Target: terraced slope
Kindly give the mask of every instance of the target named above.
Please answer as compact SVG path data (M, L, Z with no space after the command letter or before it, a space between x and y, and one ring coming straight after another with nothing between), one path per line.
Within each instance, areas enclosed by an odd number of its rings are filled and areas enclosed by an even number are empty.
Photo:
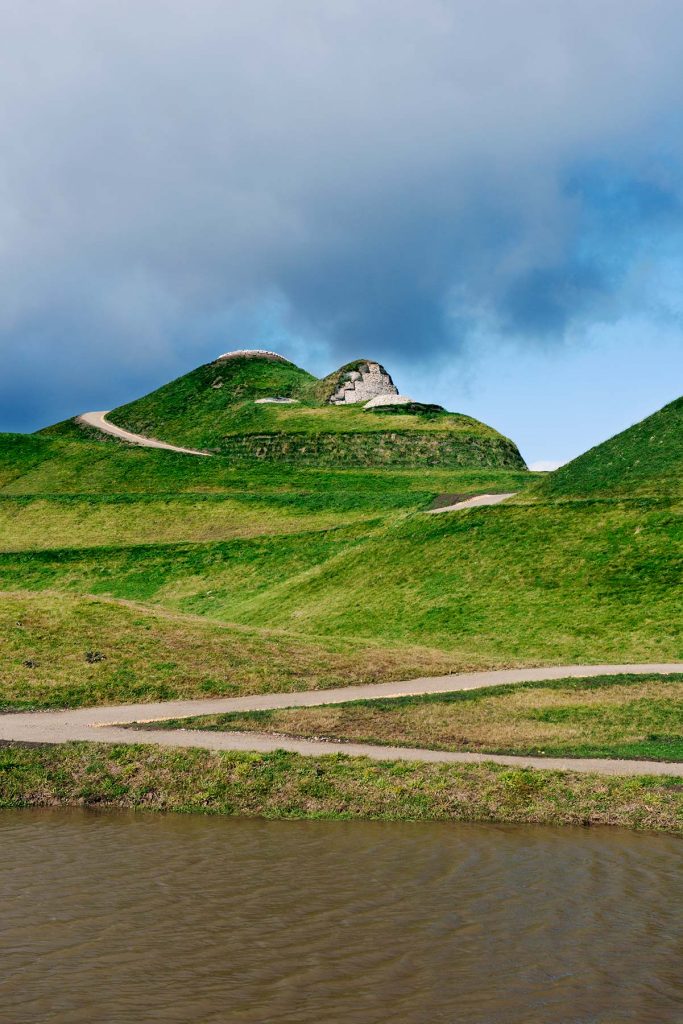
M367 523L368 529L385 520L429 508L439 494L520 489L532 480L529 473L494 469L326 469L260 461L233 461L220 456L204 459L125 445L94 432L95 440L72 424L60 436L0 435L0 550L17 552L36 549L113 547L191 542L213 542L250 537L335 529L345 525Z
M261 355L247 355L208 363L140 399L109 412L109 421L130 431L171 443L239 458L324 466L417 466L526 468L516 445L490 427L470 417L445 412L436 407L414 405L365 411L362 404L344 406L327 404L331 390L349 364L321 382L290 362ZM268 397L295 400L290 404L261 402Z
M123 506L138 523L136 538L116 524L103 536L100 522L72 524L40 551L24 520L17 516L25 540L15 534L12 551L0 552L0 590L108 595L254 628L280 629L304 638L327 637L346 642L351 660L357 643L371 641L387 649L397 645L427 646L452 654L455 668L578 662L675 661L683 659L680 625L681 521L672 508L616 502L606 508L573 502L560 505L498 506L430 516L395 513L349 522L325 529L315 516L292 532L276 532L268 522L264 534L236 536L223 540L201 540L196 521L170 505L167 515L173 518L175 539L148 543L143 505Z

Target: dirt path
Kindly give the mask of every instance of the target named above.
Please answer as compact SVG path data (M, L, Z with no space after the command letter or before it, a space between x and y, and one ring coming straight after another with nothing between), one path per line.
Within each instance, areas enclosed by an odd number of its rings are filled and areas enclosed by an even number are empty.
M518 492L508 492L510 493L487 494L483 494L468 498L451 505L436 508L427 510L426 514L437 514L475 507L496 505L514 496Z
M107 410L97 412L90 412L82 414L76 418L77 421L132 444L144 447L168 450L180 453L207 457L211 457L211 453L204 451L181 447L130 432L106 420Z
M447 752L352 743L344 744L250 733L162 730L133 732L120 727L123 723L156 721L215 713L324 705L357 699L458 691L530 681L543 681L570 677L586 678L610 674L662 674L683 672L683 663L659 664L567 666L492 671L451 675L398 682L293 693L260 694L233 698L210 698L48 712L0 714L0 741L47 743L82 741L117 743L145 742L163 746L268 752L283 749L306 755L341 753L381 760L398 760L455 763L476 763L493 762L511 766L598 773L608 775L667 775L683 777L683 763L593 759L552 758Z

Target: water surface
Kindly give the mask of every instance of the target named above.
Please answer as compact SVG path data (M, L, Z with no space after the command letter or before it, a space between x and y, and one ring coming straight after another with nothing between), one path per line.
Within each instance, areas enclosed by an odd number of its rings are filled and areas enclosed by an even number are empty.
M362 822L294 822L60 811L0 811L0 1022L82 1024L142 1022L341 1024L645 1024L683 1021L682 952L683 842L675 838L606 830Z

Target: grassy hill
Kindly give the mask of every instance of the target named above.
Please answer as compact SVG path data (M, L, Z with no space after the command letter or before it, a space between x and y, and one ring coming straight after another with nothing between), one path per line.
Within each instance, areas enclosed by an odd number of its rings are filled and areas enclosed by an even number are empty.
M395 645L355 642L351 659L346 639L314 640L298 633L231 627L219 616L186 614L160 602L129 606L109 599L124 551L137 562L136 576L158 581L160 566L184 568L197 582L226 560L225 541L253 539L251 554L227 555L234 570L233 585L249 592L263 569L263 583L270 582L270 571L259 558L286 533L297 538L280 550L282 573L303 569L356 538L429 507L442 492L470 493L521 488L531 480L525 471L366 468L339 470L214 457L210 460L127 445L94 431L83 431L70 422L50 435L0 434L0 556L9 559L0 587L0 636L4 637L0 667L0 706L41 707L278 688L336 685L351 678L362 681L453 670L459 662L449 654L423 644ZM103 654L103 661L91 664L85 659L89 651ZM96 567L97 580L86 580L87 566Z
M635 497L642 495L661 496L683 496L683 396L638 423L585 453L545 478L533 494L551 498L614 496Z
M444 493L472 494L487 491L519 490L533 479L527 472L501 469L437 469L377 468L335 469L215 457L210 460L127 445L94 431L84 431L69 423L58 435L0 435L0 549L7 551L60 548L65 544L74 548L228 540L232 538L323 530L405 514L428 508Z
M247 627L393 647L408 644L446 652L462 666L558 661L660 658L670 660L683 655L677 623L676 585L680 580L681 522L672 493L647 494L654 468L667 480L680 464L680 401L559 471L560 491L550 477L525 492L532 475L502 469L373 467L342 469L214 457L208 460L161 451L137 449L69 426L53 436L6 435L0 447L0 588L118 597ZM442 493L478 493L489 490L521 490L520 502L430 517L422 514ZM275 372L298 388L320 386L290 364L253 361L271 389ZM639 500L609 494L634 464L641 477ZM589 481L599 501L587 500L592 494L568 490L571 476ZM242 375L249 360L236 360L226 373ZM645 460L636 458L644 443L657 455ZM334 408L330 414L365 413Z
M362 405L332 406L326 402L344 372L357 364L349 364L320 382L288 361L261 356L241 356L206 364L135 401L110 411L109 418L113 423L143 435L236 458L339 467L382 465L409 466L479 467L525 469L524 463L514 443L488 426L472 418L421 405L365 410ZM296 404L259 404L262 398L294 398ZM65 432L64 424L44 432L55 437Z
M430 517L403 512L322 528L277 533L266 523L263 533L216 541L117 543L115 534L90 545L64 535L61 546L39 547L15 536L12 549L0 554L0 589L109 596L250 627L277 629L305 638L324 637L347 642L350 661L356 644L371 641L389 649L396 645L426 646L449 653L460 668L571 662L673 660L683 657L678 592L681 576L682 521L673 509L617 503L607 508L572 503L562 506L500 506Z
M130 446L69 422L39 435L0 435L0 707L52 707L304 688L516 665L683 659L679 604L683 544L679 498L680 401L544 479L500 465L320 465L219 454L210 459ZM183 412L170 384L161 402L148 395L148 419L130 417L125 426L202 447L213 422L214 436L250 438L248 418L262 415L304 445L302 423L325 424L337 444L353 436L382 437L389 417L319 404L323 385L288 363L227 367L226 378L247 390L231 402L227 386L211 388L213 369L201 368L180 381L189 398ZM558 819L555 790L543 812L529 802L529 773L508 771L504 778L490 767L438 776L449 785L472 787L468 813L497 820L575 820L575 784ZM151 763L142 748L121 747L119 755L97 752L30 754L39 797L107 800L109 774L94 770L122 758L145 774ZM612 715L609 736L602 725L585 742L611 749L655 749L645 725L669 737L676 714L674 689L661 704L654 679L634 710L632 688ZM654 789L646 783L624 792L623 808L605 813L605 791L583 782L579 820L650 821ZM513 503L424 516L439 496L521 490ZM363 796L357 813L374 813L368 780L375 770L354 762L331 773L334 783L320 813L337 813L343 777L356 779ZM457 437L464 417L407 413L405 434ZM284 759L250 811L270 807L271 794L309 771L307 759ZM202 785L185 755L163 755L168 791ZM254 406L255 381L266 390L301 394L299 406ZM582 749L575 730L589 720L583 695L578 712L569 697L562 712L573 723L568 755ZM545 715L532 741L546 744L556 711L538 703L528 713ZM448 726L457 746L473 724L449 704ZM6 772L11 800L33 801L33 789ZM513 742L508 704L497 699L496 727ZM418 786L426 769L402 766L401 786ZM428 723L417 701L403 734ZM241 807L237 782L218 806ZM480 442L497 435L479 423L468 436ZM435 736L447 719L430 705ZM252 762L246 754L235 770L246 779ZM400 817L408 806L397 793L392 813ZM681 799L661 821L670 828ZM361 422L355 435L336 427ZM493 810L486 794L498 793Z

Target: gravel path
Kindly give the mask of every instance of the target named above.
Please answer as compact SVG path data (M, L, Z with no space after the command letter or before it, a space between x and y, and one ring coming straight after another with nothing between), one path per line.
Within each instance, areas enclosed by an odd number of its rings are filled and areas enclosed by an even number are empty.
M138 446L168 450L180 453L207 457L211 457L211 453L204 451L177 446L128 431L106 420L107 410L97 412L88 412L76 417L77 421L100 430L105 433Z
M437 514L475 507L496 505L514 496L518 492L508 492L510 493L486 494L482 494L463 500L451 505L436 508L428 510L426 514Z
M549 758L435 751L354 743L342 744L253 733L165 730L132 732L119 726L125 723L153 721L235 711L257 710L324 705L358 699L458 691L530 681L543 681L570 677L585 678L611 674L662 674L683 672L683 664L646 664L567 666L492 671L451 675L398 682L293 693L260 694L233 698L210 698L48 712L0 714L0 741L43 743L86 741L117 743L145 742L163 746L268 752L280 749L316 756L338 752L380 760L398 760L455 763L477 763L492 762L513 766L591 772L608 775L669 775L683 777L683 763L595 759Z

